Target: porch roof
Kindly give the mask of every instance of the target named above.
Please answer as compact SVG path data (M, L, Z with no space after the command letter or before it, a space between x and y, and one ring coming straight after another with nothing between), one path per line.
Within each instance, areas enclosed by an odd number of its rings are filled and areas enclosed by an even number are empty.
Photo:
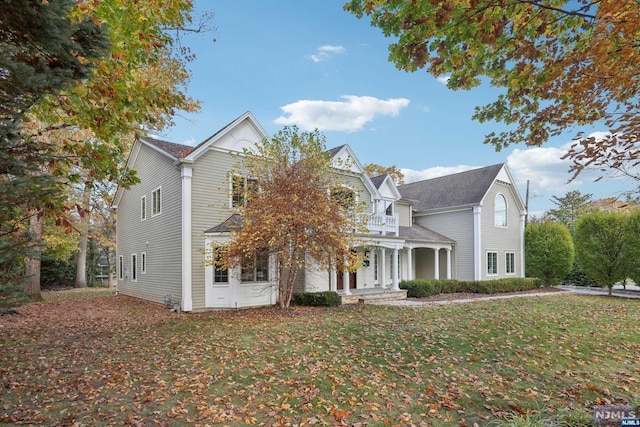
M447 243L456 243L456 241L443 235L424 227L415 224L411 227L399 226L399 237L409 240L414 240L430 242Z
M241 227L243 222L242 217L238 214L234 214L222 223L215 226L203 232L206 234L211 233L227 233L237 229Z

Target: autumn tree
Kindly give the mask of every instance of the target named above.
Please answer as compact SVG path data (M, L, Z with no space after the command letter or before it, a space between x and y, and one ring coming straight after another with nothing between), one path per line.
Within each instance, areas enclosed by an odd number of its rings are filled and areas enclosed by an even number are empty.
M473 118L481 122L495 120L513 127L508 131L487 134L484 141L499 150L512 144L523 142L529 146L539 146L552 137L588 124L598 124L610 131L600 139L577 134L575 144L567 155L574 161L571 170L577 174L586 167L603 169L622 168L636 172L640 153L640 100L637 95L640 91L640 55L638 30L640 7L637 0L579 0L573 1L487 0L405 1L351 0L343 7L359 18L369 16L372 25L380 28L385 35L394 39L389 48L389 58L399 69L412 72L424 68L434 76L447 76L449 88L467 90L479 85L484 80L491 85L503 89L494 102L476 108Z
M626 279L629 272L629 256L635 259L634 250L638 234L630 232L629 215L624 213L597 211L592 211L581 216L575 225L574 238L577 258L585 273L608 287L610 296L614 284Z
M356 232L365 230L358 214L359 206L353 193L348 194L338 183L341 168L325 149L325 137L319 132L301 132L295 127L286 127L269 139L265 139L251 151L246 151L236 174L249 174L256 187L247 193L246 203L238 212L242 219L240 225L233 230L231 242L225 246L223 254L215 268L226 268L240 265L244 268L251 265L256 253L267 253L276 262L278 274L274 281L278 287L279 304L282 309L289 306L298 274L311 264L329 269L336 268L356 269L361 261L351 250L357 242Z
M550 199L557 207L553 209L550 209L546 212L547 218L560 222L569 228L569 230L573 230L574 225L579 216L587 210L591 201L592 194L583 194L577 190L567 192L563 197L554 196Z
M386 174L390 175L396 185L404 185L404 175L401 170L394 165L387 167L372 163L371 163L364 166L365 171L369 177L381 176Z
M11 304L25 263L25 276L32 276L38 286L27 286L27 294L39 296L39 237L45 209L58 205L64 200L55 176L42 168L55 160L55 149L40 140L37 135L24 132L23 125L27 114L35 105L88 78L95 68L95 62L108 52L109 38L101 24L88 17L72 17L74 1L41 2L25 0L3 1L0 26L0 200L0 302Z
M529 223L525 229L525 261L527 276L537 277L543 280L546 285L557 285L571 270L574 258L574 247L571 235L566 225L551 221Z

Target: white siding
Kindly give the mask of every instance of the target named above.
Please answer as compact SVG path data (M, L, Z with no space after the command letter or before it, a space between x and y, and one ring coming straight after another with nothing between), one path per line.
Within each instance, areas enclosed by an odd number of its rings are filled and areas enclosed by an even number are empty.
M473 244L474 240L473 217L472 207L467 209L424 216L416 217L415 220L418 224L435 231L456 241L453 256L456 262L452 266L454 273L451 278L462 280L474 280L474 251Z
M512 184L503 184L498 182L494 184L485 197L481 214L482 218L482 250L481 257L483 264L481 269L482 275L482 279L491 279L509 277L514 277L514 274L505 274L505 256L506 252L511 252L515 253L515 276L519 278L522 267L520 262L521 246L521 237L520 230L521 224L520 215L517 204L512 192ZM507 226L503 227L495 226L494 217L494 206L497 193L501 194L505 197L507 204ZM487 263L487 251L493 251L498 253L498 275L487 276L486 261Z
M181 185L180 174L171 159L142 144L136 163L132 166L141 182L124 191L117 210L117 251L119 256L123 256L124 266L127 272L126 277L118 281L118 289L120 293L156 302L163 303L164 295L171 294L179 301L181 294ZM151 210L152 191L161 187L161 214L152 217ZM138 254L137 264L138 268L137 281L132 283L131 264L131 257L133 253ZM141 196L146 196L147 220L141 221ZM146 274L140 274L141 262L140 255L145 252Z

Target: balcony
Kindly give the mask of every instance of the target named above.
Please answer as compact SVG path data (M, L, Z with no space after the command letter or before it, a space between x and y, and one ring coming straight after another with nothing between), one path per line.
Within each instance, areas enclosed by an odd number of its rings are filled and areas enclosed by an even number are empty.
M366 223L369 233L373 234L388 235L398 235L399 227L399 220L398 215L372 214L363 214L363 221Z

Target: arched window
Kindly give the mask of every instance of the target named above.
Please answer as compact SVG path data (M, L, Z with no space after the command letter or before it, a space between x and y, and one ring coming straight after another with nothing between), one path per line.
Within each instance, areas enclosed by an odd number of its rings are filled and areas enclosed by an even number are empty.
M507 205L505 197L501 194L497 194L495 199L494 212L495 226L506 227L507 225Z

